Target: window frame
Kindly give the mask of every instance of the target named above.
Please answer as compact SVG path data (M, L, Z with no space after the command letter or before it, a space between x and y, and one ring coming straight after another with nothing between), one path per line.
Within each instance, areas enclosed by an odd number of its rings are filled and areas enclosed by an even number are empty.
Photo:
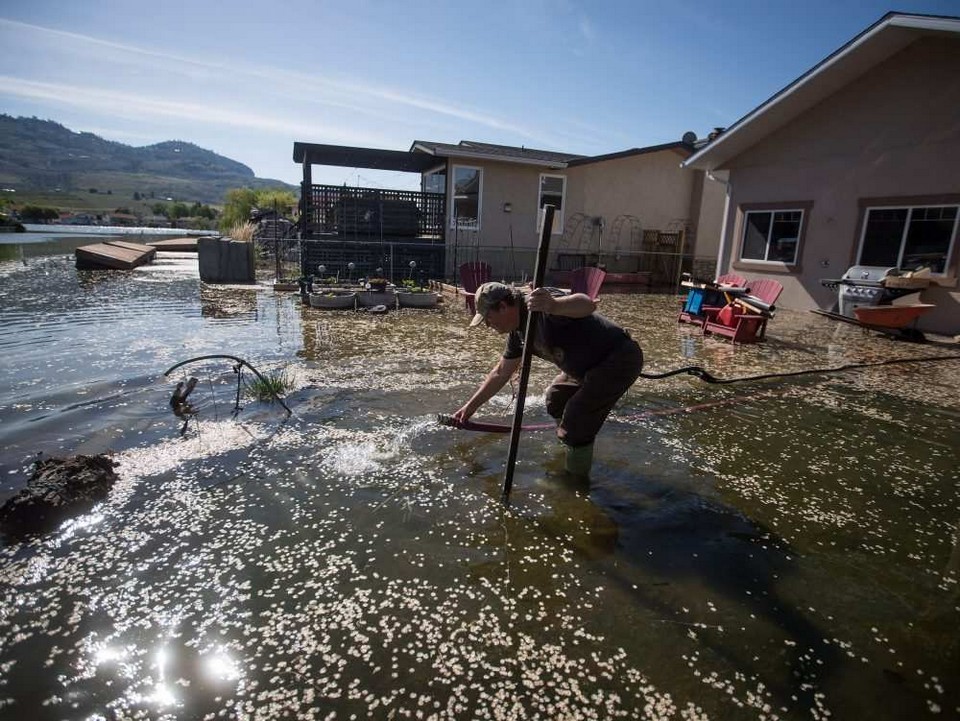
M907 215L901 235L896 267L901 269L912 220L915 210L934 208L955 208L956 212L942 272L930 271L933 277L947 277L952 275L952 268L956 261L957 246L960 235L960 199L942 200L935 198L926 199L904 198L897 202L884 202L884 199L865 199L861 201L855 263L859 265L862 257L868 226L869 215L871 210L907 210Z
M449 180L450 186L450 229L479 231L481 228L483 189L483 166L462 165L458 164L451 166L451 172ZM456 196L457 174L458 169L476 170L478 175L477 214L476 223L472 224L462 224L458 223Z
M552 228L552 235L563 234L563 212L566 200L567 180L567 176L555 173L540 173L538 180L536 215L536 230L538 234L541 232L543 215L542 211L543 205L543 182L545 178L559 178L563 184L560 193L560 205L554 215L554 220Z
M425 171L421 175L421 192L438 192L445 195L449 178L447 177L448 169L446 165L440 165ZM427 191L427 178L432 176L442 176L444 181L442 190L438 191Z
M755 269L767 272L780 270L794 274L803 272L802 261L806 234L814 205L813 200L746 203L738 205L738 220L735 238L735 246L731 268L745 270ZM801 217L794 257L792 262L743 258L744 241L748 226L747 221L749 213L771 213L771 217L778 212L801 212ZM765 248L765 256L769 254L769 230Z

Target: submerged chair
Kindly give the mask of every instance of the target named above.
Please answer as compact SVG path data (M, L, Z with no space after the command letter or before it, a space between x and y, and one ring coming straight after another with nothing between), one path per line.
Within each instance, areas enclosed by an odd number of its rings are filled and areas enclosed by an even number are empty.
M595 300L599 293L606 275L605 271L596 267L579 267L571 273L571 291L574 293L585 293L591 300Z
M460 281L464 291L465 305L472 315L475 311L474 293L481 284L490 281L492 274L491 266L487 263L483 262L470 262L460 265L459 270Z
M702 310L705 316L702 327L703 333L712 333L731 338L734 343L745 343L761 341L765 338L766 325L776 302L783 290L782 284L772 279L760 279L748 282L749 294L741 297L721 308L704 306Z
M702 309L722 300L719 291L709 289L705 291L699 291L693 295L689 294L680 298L681 309L678 316L678 322L686 322L702 326L706 317ZM745 287L747 283L746 278L734 273L727 273L716 278L715 283L721 286Z

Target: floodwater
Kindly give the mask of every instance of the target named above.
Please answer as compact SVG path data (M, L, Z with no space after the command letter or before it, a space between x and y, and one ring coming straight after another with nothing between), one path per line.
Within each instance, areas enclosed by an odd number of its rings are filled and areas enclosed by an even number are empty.
M462 307L371 314L305 309L294 294L200 285L195 258L170 254L133 272L77 272L69 240L0 249L0 498L22 488L35 456L112 452L121 476L105 501L46 535L0 546L0 717L41 719L408 718L905 719L960 716L960 479L960 361L921 362L712 386L688 375L636 383L598 438L592 482L582 487L563 478L561 450L549 431L523 434L509 507L498 501L509 437L453 430L434 421L462 404L497 357L503 341L487 329L468 330ZM736 347L675 323L674 297L610 295L601 308L642 341L650 373L698 363L720 378L957 354L956 345L901 343L817 316L783 311L771 322L766 344ZM236 377L228 361L205 361L162 375L177 362L217 352L241 356L262 371L285 369L297 386L286 396L294 416L244 396L235 414ZM175 383L191 374L201 380L191 399L199 413L184 429L167 404ZM535 359L525 419L545 422L541 393L554 372ZM476 417L510 422L510 395L504 392Z

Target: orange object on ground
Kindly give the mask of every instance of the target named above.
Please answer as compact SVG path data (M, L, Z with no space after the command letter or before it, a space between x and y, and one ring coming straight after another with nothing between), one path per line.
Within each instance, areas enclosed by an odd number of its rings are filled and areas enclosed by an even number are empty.
M882 306L861 306L854 309L858 321L866 325L890 328L902 328L913 322L921 315L936 307L932 304L922 304L918 304L898 306L894 305Z

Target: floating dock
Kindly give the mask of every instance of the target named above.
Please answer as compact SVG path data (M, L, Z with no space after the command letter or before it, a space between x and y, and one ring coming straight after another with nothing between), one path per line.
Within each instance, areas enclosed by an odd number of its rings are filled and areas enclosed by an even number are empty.
M182 237L148 242L147 245L163 251L180 252L197 252L197 237Z
M149 262L153 259L157 251L154 247L123 241L111 240L80 247L75 250L76 264L77 269L112 269L129 270Z

